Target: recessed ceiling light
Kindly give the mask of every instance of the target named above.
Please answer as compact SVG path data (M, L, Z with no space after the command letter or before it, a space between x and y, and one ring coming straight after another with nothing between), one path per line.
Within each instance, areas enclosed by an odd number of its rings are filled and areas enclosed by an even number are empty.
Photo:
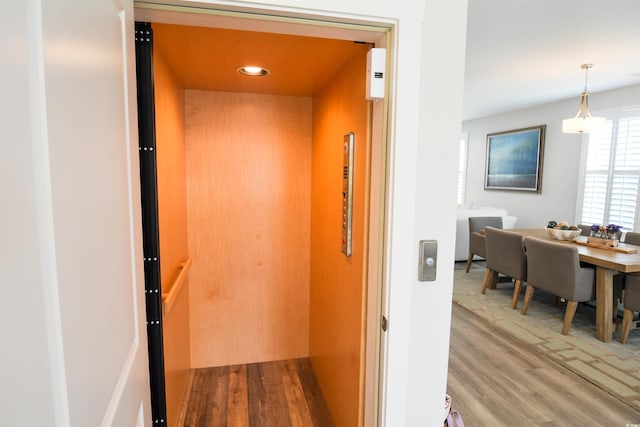
M252 76L265 76L269 74L269 70L265 68L257 66L245 66L238 68L238 72L245 75Z

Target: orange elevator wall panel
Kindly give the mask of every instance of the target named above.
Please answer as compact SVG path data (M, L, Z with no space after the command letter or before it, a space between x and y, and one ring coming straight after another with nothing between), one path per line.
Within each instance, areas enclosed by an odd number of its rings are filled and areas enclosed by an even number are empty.
M190 90L185 93L186 108L187 198L189 230L189 251L193 260L191 272L191 330L193 367L217 366L308 356L311 130L312 98Z
M154 53L154 73L156 124L156 145L159 231L161 278L163 293L169 292L180 271L182 263L188 260L187 235L185 151L184 142L184 92L166 62L162 53L156 49ZM167 425L171 427L177 425L188 382L190 362L188 281L182 288L173 305L171 312L165 315L163 321L164 359L167 415Z
M366 235L365 220L369 212L366 203L369 143L368 118L368 103L365 98L366 45L353 57L314 98L314 111L312 195L310 321L310 355L317 377L337 426L357 426L359 422L361 392L360 380L364 367L361 357L361 342L363 331ZM343 136L349 132L355 132L352 256L347 258L341 251Z

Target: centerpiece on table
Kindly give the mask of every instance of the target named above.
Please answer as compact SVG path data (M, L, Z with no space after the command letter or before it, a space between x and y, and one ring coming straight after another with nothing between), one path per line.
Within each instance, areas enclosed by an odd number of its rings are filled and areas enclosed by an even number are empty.
M621 233L621 226L614 224L603 225L597 224L592 224L590 231L590 236L588 236L588 242L594 244L601 245L607 247L617 247L620 239Z
M570 225L565 221L558 222L554 220L548 222L546 229L548 234L552 239L559 240L573 240L579 235L581 231L579 227L572 225Z

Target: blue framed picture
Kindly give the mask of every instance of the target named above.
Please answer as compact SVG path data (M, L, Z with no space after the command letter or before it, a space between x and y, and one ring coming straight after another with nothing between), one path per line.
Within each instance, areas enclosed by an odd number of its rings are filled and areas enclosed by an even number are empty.
M545 125L531 127L495 133L487 134L487 141L485 177L485 190L502 190L525 191L540 193L545 129Z

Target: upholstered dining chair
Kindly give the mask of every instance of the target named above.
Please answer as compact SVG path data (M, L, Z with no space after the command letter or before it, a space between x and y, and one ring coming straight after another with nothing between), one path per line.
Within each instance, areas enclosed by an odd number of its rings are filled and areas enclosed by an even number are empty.
M548 241L528 236L525 241L527 256L527 269L528 281L521 313L526 314L530 303L536 289L541 289L548 292L557 297L567 299L567 304L562 329L562 334L567 335L573 320L579 302L585 302L595 299L595 268L581 266L577 246L568 244Z
M466 273L470 273L469 272L474 256L478 256L486 259L485 240L485 236L481 231L483 228L488 226L500 229L503 229L503 222L502 217L496 216L489 216L485 217L468 217L469 229L469 253L466 265Z
M640 246L640 232L626 232L624 236L623 242L626 243L638 246Z
M521 291L523 282L527 280L527 256L525 252L524 237L520 234L516 232L508 230L503 230L488 226L484 228L486 248L486 270L482 286L481 293L485 294L487 288L495 288L500 273L513 279L514 283L514 289L512 301L512 308L516 309L518 299Z
M618 310L618 302L623 299L623 292L626 292L626 284L630 277L632 277L636 274L616 273L613 278L614 294L613 302L614 308L613 312L614 316L614 322L616 318ZM622 241L625 243L640 246L640 232L626 232L623 237ZM640 305L638 305L635 310L640 309ZM623 315L623 326L624 324L624 313ZM633 295L631 299L633 302ZM630 280L636 280L635 278Z
M627 341L633 319L633 311L640 311L640 275L629 274L625 279L625 288L623 298L623 303L624 309L620 340L623 345Z
M614 316L616 315L618 299L619 301L622 297L622 291L624 287L627 275L629 274L623 273L618 273L614 275L614 305L616 306L616 310L614 310ZM640 246L640 232L626 232L623 237L622 241L625 243Z
M591 226L587 224L578 224L577 226L581 231L580 235L583 236L589 236L591 231Z

